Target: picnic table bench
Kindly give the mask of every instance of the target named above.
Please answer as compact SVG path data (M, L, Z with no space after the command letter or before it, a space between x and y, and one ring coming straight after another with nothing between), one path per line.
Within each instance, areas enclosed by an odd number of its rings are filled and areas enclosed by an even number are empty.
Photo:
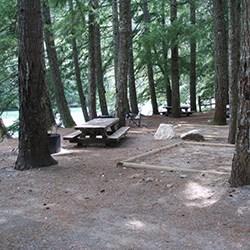
M191 115L193 113L189 111L190 107L188 106L181 106L180 109L181 114L183 114L187 116ZM168 116L169 115L172 113L172 106L164 106L163 108L167 110L165 111L161 111L161 114Z
M70 134L63 137L64 140L67 140L72 143L76 143L80 146L87 145L91 143L104 143L105 145L109 145L116 142L116 143L120 141L121 139L125 137L129 129L129 127L119 127L119 119L117 118L95 118L81 125L75 126L76 131Z

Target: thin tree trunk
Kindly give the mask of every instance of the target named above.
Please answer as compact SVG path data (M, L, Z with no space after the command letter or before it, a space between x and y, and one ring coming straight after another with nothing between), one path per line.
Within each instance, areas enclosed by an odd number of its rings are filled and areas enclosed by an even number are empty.
M108 109L106 99L106 91L104 86L103 73L102 62L101 43L101 36L100 27L99 23L95 22L95 54L96 74L96 83L98 91L100 107L101 109L102 115L108 115ZM97 9L99 8L99 4L98 0L95 0L95 9Z
M224 4L224 0L213 0L214 24L214 30L215 42L214 40L215 48L215 69L216 77L215 81L216 85L215 96L216 104L214 118L214 124L221 125L226 125L226 108L228 97L228 53L227 40L228 42L227 36L226 23L224 13L225 8Z
M171 58L171 70L172 90L172 113L174 117L180 117L180 99L179 80L179 55L177 41L177 35L172 39ZM173 24L177 19L177 1L175 0L171 0L171 23Z
M86 99L84 93L82 84L80 67L79 63L78 52L76 37L75 33L74 26L76 23L75 17L73 13L74 9L73 1L71 0L69 0L69 5L72 17L72 24L71 31L72 37L71 41L72 47L72 53L75 75L77 88L79 96L81 107L85 121L88 121L89 119L88 111L87 110Z
M130 31L129 40L129 80L129 97L131 109L132 113L137 114L139 113L138 106L136 89L135 76L134 69L134 65L133 46L133 39L132 20L132 15L130 10L130 15L129 20L130 18L129 27L129 33Z
M120 120L120 125L123 126L125 125L126 103L126 92L128 76L129 44L129 34L130 36L129 27L130 23L129 25L130 20L129 20L131 4L130 0L124 0L120 2L119 11L120 9L120 17L119 42L118 65L117 90L118 90L117 97L117 115Z
M94 119L97 115L96 110L96 72L95 53L95 24L96 20L95 13L95 5L93 0L90 0L90 4L89 19L88 23L89 33L89 60L89 109L90 119Z
M240 69L239 92L239 101L240 105L238 121L238 126L236 146L236 152L233 159L231 176L230 181L231 185L236 187L250 184L250 25L249 18L250 8L250 4L249 0L242 0L242 22L241 20L242 28L241 33L242 37L241 46L241 58Z
M172 96L171 83L168 74L169 74L168 67L168 49L167 44L164 38L162 40L163 60L164 58L163 62L164 66L163 67L164 71L163 71L165 87L166 89L166 98L167 104L168 106L172 106ZM166 23L165 10L165 1L162 1L161 10L161 24L163 29L165 29Z
M230 3L230 28L229 54L229 85L230 113L229 134L228 138L228 142L235 145L237 126L237 122L238 100L238 79L239 75L240 55L240 9L241 11L240 5L240 1L230 0L229 5Z
M52 25L49 5L47 0L43 0L43 11L45 26L44 32L45 36L46 48L49 61L50 68L51 68L54 87L56 100L60 115L62 120L65 127L73 127L75 124L74 120L73 120L65 97L64 88L61 77L60 72L58 60L55 43L54 36L51 29Z
M152 56L151 45L147 42L145 45L145 49L147 64L147 70L149 86L149 90L150 94L152 107L153 111L153 114L159 114L157 100L155 88L154 76L152 60ZM148 7L148 0L143 0L143 14L145 25L145 34L149 33L149 27L148 27L151 21L150 19L150 15Z
M54 117L51 101L50 99L48 87L46 81L45 83L45 90L46 106L46 117L47 129L49 129L53 126L56 125L55 117ZM45 65L44 68L45 70Z
M172 106L172 94L171 83L168 74L169 73L168 66L168 51L165 40L164 42L163 40L162 45L163 49L164 65L164 80L166 91L166 96L167 104L168 106Z
M45 81L45 90L46 106L46 118L47 128L48 130L52 128L52 127L56 125L55 117L54 115L51 101L50 96L48 82L46 80L46 71L47 73L46 67L45 60L43 60L44 64L43 67L45 70L45 77L44 75ZM45 48L43 43L43 51L45 51Z
M114 67L115 83L116 89L116 93L118 92L117 87L118 68L118 61L119 43L119 20L118 9L118 5L117 0L112 0L112 16L113 34L113 47Z
M190 44L190 97L191 111L196 112L197 112L196 97L196 83L197 79L196 72L196 50L197 46L196 43L196 39L195 37L191 37ZM193 27L196 25L196 0L190 0L190 20Z
M41 4L40 0L19 0L18 3L19 27L19 58L18 62L19 78L20 121L19 136L19 151L15 167L18 170L24 170L36 167L49 166L57 163L50 155L48 147L47 124L44 120L44 115L46 111L46 93L44 66L43 33L43 29L41 11Z
M88 121L89 119L89 117L87 109L86 98L83 91L81 76L80 67L79 65L78 52L76 41L76 40L74 37L72 40L72 49L74 66L76 82L77 86L77 88L79 96L81 107L85 121Z

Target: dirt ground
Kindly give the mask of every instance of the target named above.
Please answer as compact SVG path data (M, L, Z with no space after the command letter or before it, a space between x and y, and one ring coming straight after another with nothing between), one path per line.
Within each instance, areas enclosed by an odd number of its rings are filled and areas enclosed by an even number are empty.
M228 250L242 249L250 250L250 187L238 188L230 188L227 182L229 175L218 175L208 174L143 170L138 170L116 167L118 162L150 150L164 146L175 141L155 141L153 135L160 123L171 123L175 125L178 134L196 128L200 129L209 142L225 143L228 131L227 126L219 127L208 125L211 114L195 114L191 116L175 119L162 116L148 117L143 117L143 128L131 128L127 138L119 146L110 148L102 147L93 147L77 148L67 142L63 142L63 151L54 157L58 160L58 165L51 167L19 172L12 169L17 153L17 140L6 140L0 144L0 249L29 249L94 249L98 250L113 249L135 250L174 249L179 250L183 249ZM211 152L200 156L204 170L207 161L209 166L219 167L223 163L213 159ZM219 151L228 162L231 155L221 149ZM63 135L71 131L63 129L59 131ZM167 156L160 162L167 163ZM195 159L199 160L197 149ZM177 155L176 164L181 161ZM172 156L171 161L175 162Z

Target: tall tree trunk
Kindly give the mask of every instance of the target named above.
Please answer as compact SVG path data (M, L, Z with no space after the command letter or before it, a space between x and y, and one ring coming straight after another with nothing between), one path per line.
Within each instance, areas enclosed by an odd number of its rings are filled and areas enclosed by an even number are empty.
M214 24L214 33L215 41L214 39L215 51L215 71L216 75L215 84L216 84L215 95L216 104L214 118L214 124L221 125L226 125L226 108L228 97L228 57L227 34L225 16L225 5L224 7L225 1L223 0L213 0Z
M89 117L87 109L86 100L83 89L81 77L81 73L79 64L78 51L74 25L76 24L74 13L73 14L74 8L73 1L71 0L69 0L69 5L72 17L72 22L71 33L72 37L71 41L72 47L72 52L74 68L75 73L76 83L80 101L81 107L85 121L89 121Z
M164 59L163 62L164 64L163 69L164 80L166 91L166 98L167 104L168 106L172 106L172 96L171 83L168 74L169 73L168 68L168 49L167 44L165 40L165 38L163 38L162 41L163 59ZM161 10L161 24L163 29L167 28L166 27L166 22L165 11L166 13L165 6L165 1L162 1Z
M119 42L118 65L117 90L118 90L117 97L117 115L120 120L120 125L123 126L125 125L126 103L126 92L128 76L128 71L129 39L130 32L129 31L129 22L130 22L129 18L130 16L131 0L124 0L120 2L119 11L120 9L120 15Z
M103 73L102 62L101 43L101 37L100 26L98 22L95 22L95 54L96 74L96 83L98 91L100 107L101 109L102 115L108 115L108 109L106 99L106 91L104 86ZM95 0L95 9L98 9L99 7L99 0Z
M132 113L137 114L139 113L138 106L136 89L135 76L134 69L134 65L133 46L133 39L132 20L132 15L130 10L129 25L129 33L130 31L129 38L129 97L131 109Z
M229 37L230 41L229 42L229 88L230 110L230 116L229 131L228 142L235 145L237 126L237 122L238 100L238 79L239 75L240 55L240 12L241 8L240 5L240 1L230 0L229 5L230 3L230 19L229 24L230 22Z
M50 68L51 68L54 87L56 100L59 112L62 120L65 127L71 127L75 125L75 123L70 113L70 111L65 97L64 88L61 77L60 72L58 60L55 43L54 36L52 32L52 24L49 5L47 0L43 0L43 12L45 25L45 29L44 29L46 48L49 61Z
M145 44L145 49L147 64L147 72L148 76L149 88L150 93L151 101L153 112L153 114L159 114L157 101L155 87L154 76L152 60L152 55L151 46L147 41ZM143 0L143 16L145 24L145 34L148 34L149 32L149 26L151 21L150 19L150 15L148 7L148 0Z
M48 83L46 79L46 72L47 72L45 60L43 60L44 65L43 66L43 67L45 71L45 77L44 75L45 81L45 89L46 107L46 116L45 114L46 118L47 128L48 130L52 128L52 127L56 125L55 117L54 115L51 101L50 96ZM45 47L43 43L43 51L45 51Z
M196 43L196 39L195 37L191 37L190 44L190 97L191 111L195 112L197 111L196 100L196 83L197 79L196 72L196 50L197 46ZM190 0L190 18L191 24L192 24L194 28L196 24L196 0Z
M250 25L249 18L250 8L250 4L249 0L242 0L242 22L241 20L242 27L241 36L242 34L241 49L240 78L239 85L239 100L240 106L238 122L238 126L236 146L236 152L233 159L231 176L230 180L231 186L235 186L250 185Z
M50 155L48 147L47 125L46 122L43 122L46 109L46 91L44 69L43 31L41 11L41 4L40 0L18 0L19 30L19 58L18 62L19 78L20 119L19 142L19 151L15 167L18 170L24 170L36 167L49 166L57 163Z
M95 53L95 24L96 20L95 13L95 4L93 0L90 0L90 7L88 24L89 34L89 61L89 110L90 118L92 119L96 117L97 116L96 109L96 72Z
M119 21L118 8L118 4L117 0L112 0L112 17L113 35L113 47L114 67L115 82L116 90L116 94L117 92L117 86L118 68L118 61L119 43Z
M174 117L180 117L180 99L179 80L179 55L177 41L177 35L172 39L171 56L171 70L172 90L172 113ZM171 0L171 23L174 24L174 23L177 19L177 1L175 0Z

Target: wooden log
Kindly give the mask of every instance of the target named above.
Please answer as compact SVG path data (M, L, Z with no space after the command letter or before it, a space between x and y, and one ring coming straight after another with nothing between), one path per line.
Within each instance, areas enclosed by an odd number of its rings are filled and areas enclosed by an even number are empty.
M191 145L199 146L203 146L218 147L222 147L235 148L235 145L229 144L214 143L204 142L194 142L190 141L186 142L185 140L184 144Z
M184 143L182 142L177 142L157 149L149 151L145 153L143 153L139 155L129 158L126 160L122 162L128 162L135 161L144 157L158 153L167 149L173 148L178 146ZM120 165L120 163L116 164L119 165Z
M120 162L118 166L121 167L131 168L136 169L143 169L168 171L173 172L173 171L178 172L178 171L182 172L199 173L212 174L225 175L229 175L230 173L230 165L228 172L223 171L209 170L202 170L190 168L178 167L165 166L153 165L138 163L126 162L126 161L124 162Z

